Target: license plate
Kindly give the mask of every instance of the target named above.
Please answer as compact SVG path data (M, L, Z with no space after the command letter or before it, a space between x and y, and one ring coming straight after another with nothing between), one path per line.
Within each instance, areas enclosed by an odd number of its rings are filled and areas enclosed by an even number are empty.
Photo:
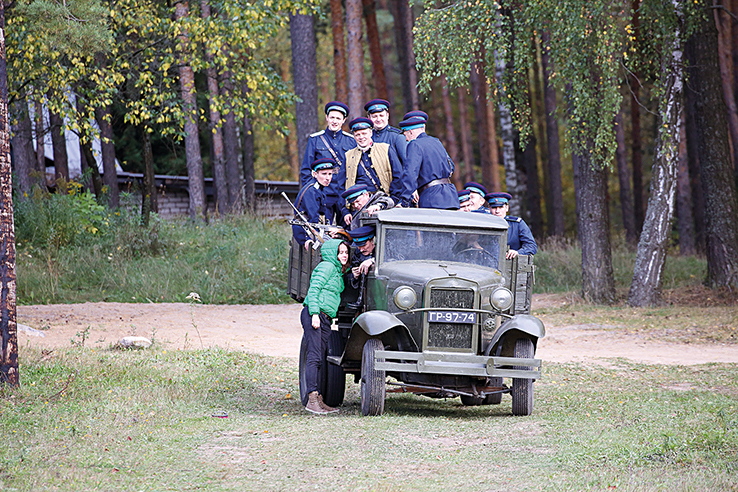
M478 313L472 312L442 311L428 311L428 321L432 323L452 323L471 324L476 323L476 314Z

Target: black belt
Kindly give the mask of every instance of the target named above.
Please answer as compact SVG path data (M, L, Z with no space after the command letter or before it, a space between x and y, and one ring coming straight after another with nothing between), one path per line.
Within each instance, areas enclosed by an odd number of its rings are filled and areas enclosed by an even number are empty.
M427 188L438 185L445 184L450 184L451 182L449 178L439 178L441 179L436 179L429 182L418 188L418 192L419 194L426 190Z

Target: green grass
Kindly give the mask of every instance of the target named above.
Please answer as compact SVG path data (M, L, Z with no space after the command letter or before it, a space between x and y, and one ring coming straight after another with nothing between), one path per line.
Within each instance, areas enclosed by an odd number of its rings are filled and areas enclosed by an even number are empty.
M536 384L536 407L532 417L511 417L508 395L500 406L462 407L458 401L389 395L383 417L368 418L360 416L357 386L350 381L340 416L316 417L306 414L299 404L295 361L218 350L169 352L156 345L151 350L123 352L72 347L47 354L28 347L21 350L21 387L0 394L0 431L4 437L0 453L0 490L339 490L391 491L438 490L631 490L636 491L737 490L738 482L738 366L713 364L693 367L639 365L613 359L607 367L544 363L544 378Z

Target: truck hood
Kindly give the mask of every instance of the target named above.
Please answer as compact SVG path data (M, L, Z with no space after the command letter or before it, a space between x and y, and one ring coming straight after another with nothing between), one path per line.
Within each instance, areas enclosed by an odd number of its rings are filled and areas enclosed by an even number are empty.
M444 278L459 278L477 282L481 287L504 284L502 273L498 270L464 263L433 261L398 261L382 264L377 271L377 275L388 277L394 282L419 284L424 285L431 279Z

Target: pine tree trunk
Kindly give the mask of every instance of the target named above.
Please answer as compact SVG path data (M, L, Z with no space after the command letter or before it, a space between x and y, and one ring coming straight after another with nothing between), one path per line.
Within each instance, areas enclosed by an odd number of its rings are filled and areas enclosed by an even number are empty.
M362 20L362 7L361 0L346 0L347 57L348 59L348 105L350 109L350 119L363 114L363 107L364 103L363 92L363 46L361 41L362 31L361 18Z
M42 189L47 190L46 175L45 139L44 137L46 133L43 114L43 107L39 100L34 100L35 110L35 125L34 129L36 145L36 168L41 175L41 183Z
M489 145L491 168L491 187L487 190L494 191L501 191L500 170L500 163L499 148L497 139L496 118L496 114L494 104L494 97L491 93L491 87L485 82L486 89L487 105L487 125L489 140L488 138Z
M595 168L588 158L589 153L585 150L579 155L577 149L572 149L572 157L574 172L578 236L582 251L582 297L597 304L609 304L614 301L615 293L611 254L608 205L606 199L607 179L607 168Z
M292 70L295 93L299 99L295 104L298 154L301 159L305 153L308 136L318 129L317 103L316 50L313 16L307 15L290 15L290 27L292 54Z
M417 87L418 79L415 57L413 49L413 27L414 23L412 9L410 3L406 0L397 0L398 6L398 15L401 26L401 31L403 35L402 44L398 45L398 51L403 50L405 51L403 58L406 60L406 65L402 66L402 70L405 74L407 78L408 92L405 99L405 111L419 109L419 95Z
M12 148L13 160L15 167L15 172L18 179L18 189L21 197L27 196L31 190L34 183L34 179L32 173L35 167L35 158L31 141L32 135L32 126L28 111L28 106L25 98L22 98L13 106L18 110L16 120L19 122L13 127Z
M255 180L254 153L254 140L253 127L250 115L246 114L243 120L243 124L241 133L242 141L242 157L244 180L244 192L245 210L250 213L254 213L256 209ZM244 86L244 93L249 89Z
M342 102L347 101L348 96L346 64L346 52L344 36L344 24L343 9L341 0L330 0L331 20L332 36L333 40L335 83L336 99ZM299 168L296 174L299 177Z
M199 140L198 121L198 114L195 88L194 73L192 68L187 61L188 57L187 51L189 42L189 33L182 27L178 38L181 63L180 70L180 86L182 95L185 118L184 128L185 136L185 147L189 186L189 215L193 219L206 217L206 204L205 199L203 170ZM175 18L178 22L183 21L189 16L189 0L182 0L176 4Z
M51 134L52 140L54 158L55 176L55 180L62 179L69 182L70 177L69 175L68 160L66 145L66 139L63 127L63 120L59 115L49 110L49 130Z
M553 70L548 52L549 36L548 31L543 31L541 55L544 89L544 101L546 125L546 137L548 156L548 178L547 183L548 189L547 196L549 201L547 206L549 228L548 232L549 236L563 237L565 233L564 216L564 205L562 188L559 135L557 114L556 93L555 89L550 82L550 77Z
M96 109L96 118L100 131L100 135L103 166L103 179L108 191L108 203L111 208L117 208L119 205L119 192L116 167L115 162L116 161L110 110L109 106ZM96 166L96 163L91 164Z
M630 173L627 162L625 139L625 132L623 123L622 110L616 116L616 160L619 182L619 191L623 224L626 234L626 241L629 245L636 246L638 239L635 228L635 221L633 211L633 206L632 193L630 183Z
M226 214L230 212L232 203L229 194L226 176L223 137L221 122L221 114L217 107L217 102L219 94L219 87L213 53L207 51L205 55L208 64L207 73L207 81L209 96L209 124L213 158L212 167L216 193L216 210L221 214ZM211 12L209 0L201 0L201 16L206 23L211 16Z
M677 179L676 213L678 220L679 242L680 255L687 256L696 254L694 223L692 212L692 203L691 199L692 193L690 183L687 149L685 112L684 108L681 113L680 122L679 158L678 162Z
M362 0L364 17L367 29L367 34L370 56L372 64L372 76L376 93L380 99L388 99L387 83L382 55L379 31L377 25L375 0Z
M474 108L477 138L479 147L480 163L482 179L482 183L487 187L492 188L493 183L492 174L492 165L490 157L488 124L485 75L484 64L481 56L477 55L477 60L471 64L469 78Z
M243 208L243 181L241 177L240 149L239 147L238 124L235 113L229 102L234 92L234 87L230 71L226 71L222 76L221 99L224 101L225 113L222 118L222 129L224 152L224 163L227 194L231 213L240 213Z
M458 146L453 121L453 115L451 99L448 84L445 76L441 76L440 80L446 133L446 147L452 160L457 166L452 177L454 184L460 189L464 183L461 169L458 168L459 163L458 156Z
M636 232L639 237L643 226L644 216L644 203L642 156L641 122L640 113L641 108L640 95L640 84L641 78L640 74L636 71L630 77L629 85L631 93L631 141L632 157L631 162L632 168L634 207L634 215ZM631 0L631 4L633 15L632 23L633 25L634 46L639 46L641 36L640 29L640 23L639 8L640 0Z
M738 199L728 143L728 127L717 53L717 32L712 18L700 19L700 24L688 43L688 68L691 88L698 95L695 99L695 122L700 160L700 175L705 202L706 255L708 268L706 283L712 287L728 286L738 288ZM711 6L706 0L701 0L700 4L706 9Z
M8 100L7 73L5 45L5 6L3 1L0 5L0 343L0 384L19 385L19 376L16 313L16 256L15 243L10 148L10 130Z
M154 161L150 135L146 127L142 126L140 128L143 144L143 155L144 167L142 193L142 222L144 226L149 226L150 212L158 212L158 203L156 191L154 165Z
M670 47L665 48L661 64L661 72L663 91L660 101L660 119L659 132L652 170L651 188L648 207L637 251L633 277L628 298L628 304L635 307L653 306L661 303L661 293L663 281L663 273L672 222L677 183L676 179L679 159L680 121L682 94L682 31L680 26L674 34L674 38ZM683 20L681 0L672 0L680 25Z
M405 25L401 10L402 4L407 4L407 0L388 0L390 11L393 17L394 34L398 65L398 69L401 81L403 99L403 110L400 114L402 115L411 110L412 106L412 90L410 86L408 54L405 47L408 37L405 31Z
M530 134L526 147L521 154L521 158L526 178L525 195L525 207L520 207L525 210L524 217L534 237L543 237L543 230L541 202L540 183L538 172L538 162L536 148L536 138L534 134Z
M695 118L696 98L698 97L691 88L690 80L685 80L685 118L687 153L690 185L691 191L692 215L694 219L695 233L695 245L698 252L705 253L705 205L700 176L700 167L698 150L699 146Z
M730 146L733 165L738 167L738 110L735 95L733 91L734 77L732 35L732 24L734 20L730 15L731 0L722 0L715 3L723 5L726 10L720 9L714 9L713 12L718 33L718 50L723 94L727 108L727 112L730 136Z
M464 182L475 181L474 166L474 160L471 128L468 116L468 104L466 96L466 90L461 87L457 89L458 99L459 119L461 130L461 137L463 160L463 177Z

